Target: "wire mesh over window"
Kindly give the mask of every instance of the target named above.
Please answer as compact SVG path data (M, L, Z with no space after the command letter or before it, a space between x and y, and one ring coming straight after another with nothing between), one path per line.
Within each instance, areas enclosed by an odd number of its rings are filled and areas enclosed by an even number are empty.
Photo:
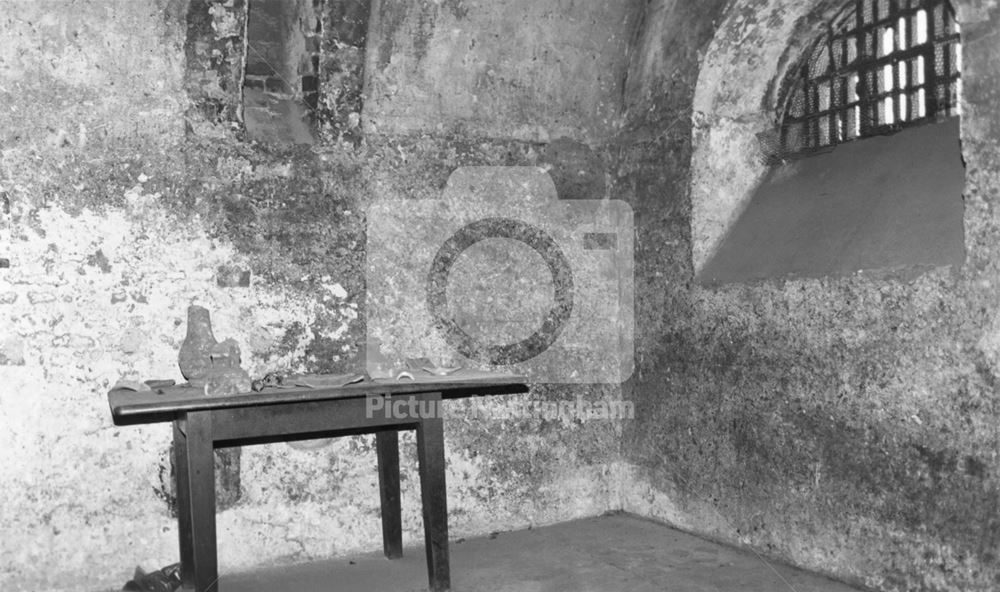
M903 128L958 114L959 106L961 55L959 28L948 0L853 0L842 12L828 23L827 30L816 42L786 85L787 93L780 129L780 148L766 151L780 158L807 153L848 141L898 131Z

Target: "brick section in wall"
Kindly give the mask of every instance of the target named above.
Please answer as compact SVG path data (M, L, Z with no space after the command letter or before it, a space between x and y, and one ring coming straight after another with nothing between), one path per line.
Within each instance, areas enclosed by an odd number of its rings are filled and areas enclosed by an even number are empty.
M247 58L243 93L244 119L247 131L251 138L270 143L293 144L310 144L314 142L313 131L318 95L319 39L322 35L322 26L316 10L323 8L320 0L250 0L246 35L247 39Z
M193 106L193 110L212 122L239 121L241 112L241 88L243 76L243 35L246 19L246 0L232 0L225 2L214 0L191 0L187 15L187 38L185 44L187 67L185 75L185 85Z

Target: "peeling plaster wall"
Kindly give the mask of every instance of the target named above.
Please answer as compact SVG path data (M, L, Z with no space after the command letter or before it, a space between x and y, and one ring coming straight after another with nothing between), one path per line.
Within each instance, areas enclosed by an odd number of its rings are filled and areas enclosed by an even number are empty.
M367 130L381 133L458 131L469 134L542 142L565 136L592 143L605 137L620 124L620 106L623 80L627 63L627 46L638 2L568 0L493 2L486 0L446 0L442 2L379 2L373 17L375 35L370 38L366 69L370 72L362 121Z
M169 511L168 427L112 427L104 392L119 377L180 379L175 362L189 302L212 310L216 336L238 340L247 370L341 371L359 364L357 343L364 337L364 210L373 199L434 197L456 166L509 164L550 166L560 195L627 198L636 212L636 374L623 390L637 410L633 423L573 422L539 418L447 423L451 528L454 537L626 509L885 590L989 590L995 587L1000 473L996 375L1000 366L1000 226L994 201L1000 193L1000 51L994 43L1000 24L996 2L963 3L966 264L962 269L739 285L713 290L692 286L692 141L698 138L695 94L704 56L725 56L726 47L710 50L720 22L768 28L773 11L764 0L726 11L727 2L537 3L495 4L460 2L380 8L367 51L372 67L364 124L371 134L355 148L332 143L284 149L247 143L227 119L237 116L230 76L240 50L223 26L212 42L187 44L187 3L167 0L12 2L0 24L0 255L11 267L0 267L0 432L3 540L0 544L0 589L9 590L118 589L137 563L151 569L176 560L176 530ZM357 436L308 451L277 445L243 449L241 498L218 516L222 573L268 563L288 563L378 548L379 529L372 440ZM414 440L402 437L405 541L420 540ZM621 398L617 387L536 388L519 401ZM240 2L211 2L213 23L238 23ZM249 287L228 280L234 271L251 277ZM188 66L215 68L202 78L184 70Z
M788 64L775 48L762 53L746 40L761 36L778 41L815 24L790 12L794 3L757 1L716 4L695 15L666 0L651 4L630 73L628 131L619 138L620 166L614 191L630 196L638 220L637 318L645 319L637 336L637 372L625 395L636 404L636 421L627 423L623 448L629 477L624 508L880 590L995 590L1000 577L996 551L1000 538L1000 430L997 404L1000 221L995 214L1000 175L997 97L1000 92L1000 12L995 2L959 2L964 44L962 150L966 166L965 205L966 264L960 267L804 280L768 281L710 289L692 285L692 273L707 252L707 216L729 215L738 204L726 201L752 182L755 169L745 156L768 103L767 78ZM705 163L698 147L733 156ZM686 39L669 35L676 30L692 31ZM722 70L732 74L725 80L711 77ZM731 114L741 106L752 118ZM744 173L721 174L728 166Z
M393 135L414 130L393 117L403 111L425 118L431 132L442 114L461 113L469 94L453 97L444 63L425 60L457 51L450 41L456 28L460 39L493 38L492 19L516 24L528 6L442 4L438 34L383 20L373 54L417 77L399 83L408 101L395 100L379 136L352 147L333 142L299 149L247 143L239 128L234 68L243 51L225 24L240 23L243 2L191 2L201 17L193 37L188 2L165 0L6 2L0 25L0 256L11 264L0 268L0 430L3 540L0 544L0 590L119 589L137 564L151 570L177 560L177 529L169 510L169 426L113 427L105 393L118 378L181 378L175 364L190 303L210 309L217 338L235 337L252 376L268 371L336 372L359 366L358 344L364 337L364 211L374 199L434 197L457 165L544 165L559 173L588 162L587 175L558 183L579 195L604 195L607 160L578 142L609 131L621 72L594 86L599 69L625 63L623 55L552 40L617 39L629 31L627 12L615 2L596 10L578 5L563 22L564 3L542 3L534 32L479 55L501 75L549 89L538 95L491 91L469 120L479 137L446 134ZM534 418L452 421L446 426L451 533L457 537L593 515L618 507L620 423ZM242 449L240 498L218 514L221 573L272 563L289 563L379 548L378 492L373 442L354 436L308 451L275 444ZM413 437L401 437L404 543L420 541L421 523ZM540 387L516 399L486 402L496 408L529 401L617 400L620 389L600 386L573 390ZM506 137L535 120L552 133L567 134L558 151ZM505 52L560 53L535 68ZM554 96L556 88L583 73L582 96ZM432 83L444 85L441 94L425 94Z

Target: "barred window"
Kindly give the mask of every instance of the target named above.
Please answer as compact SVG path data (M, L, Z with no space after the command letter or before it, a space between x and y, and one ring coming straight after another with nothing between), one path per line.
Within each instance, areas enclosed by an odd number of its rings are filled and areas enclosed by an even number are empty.
M904 128L934 121L959 114L961 86L961 51L958 25L949 0L852 0L841 12L828 22L826 30L806 53L802 64L792 71L785 84L785 101L780 127L780 154L771 156L785 157L808 153L834 145L862 138L893 133Z

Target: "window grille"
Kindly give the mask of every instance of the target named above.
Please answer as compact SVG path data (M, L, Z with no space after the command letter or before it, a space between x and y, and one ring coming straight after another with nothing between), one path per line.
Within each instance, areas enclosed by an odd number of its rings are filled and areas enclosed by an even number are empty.
M904 128L959 114L961 55L959 28L948 0L852 0L842 12L828 22L826 30L809 50L802 64L795 69L786 83L786 99L780 127L780 157L807 153L852 140L899 131Z

